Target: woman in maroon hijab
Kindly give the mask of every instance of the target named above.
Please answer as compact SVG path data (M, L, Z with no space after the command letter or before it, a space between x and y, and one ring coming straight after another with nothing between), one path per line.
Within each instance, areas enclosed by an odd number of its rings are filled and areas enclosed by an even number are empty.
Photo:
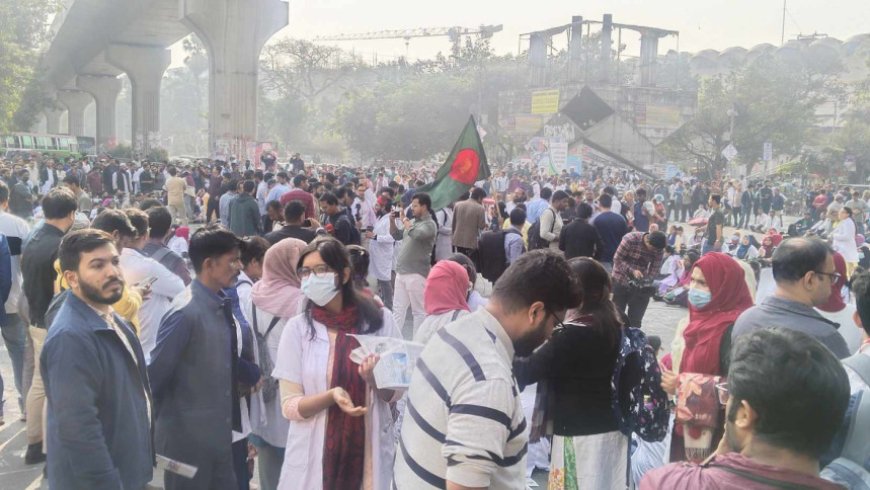
M676 394L679 381L683 381L690 375L720 376L724 378L727 374L730 345L730 332L738 316L754 304L745 279L744 269L730 255L714 252L703 256L692 268L689 294L689 321L682 333L685 346L678 363L678 374L670 371L662 372L662 386L669 394ZM701 437L701 431L689 424L680 423L680 411L685 400L678 400L678 414L671 446L671 461L685 459L684 432L689 429L694 438ZM716 389L711 389L710 393L704 392L694 406L689 405L688 409L712 411L710 418L715 419L720 409L715 395ZM722 434L720 418L718 423L713 423L713 433L708 449L716 448Z

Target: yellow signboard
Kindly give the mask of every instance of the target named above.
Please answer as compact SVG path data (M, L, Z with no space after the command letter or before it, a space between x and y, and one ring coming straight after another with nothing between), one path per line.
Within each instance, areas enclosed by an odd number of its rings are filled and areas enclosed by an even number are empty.
M559 105L560 91L558 90L549 90L532 92L531 109L531 114L552 114L559 111Z

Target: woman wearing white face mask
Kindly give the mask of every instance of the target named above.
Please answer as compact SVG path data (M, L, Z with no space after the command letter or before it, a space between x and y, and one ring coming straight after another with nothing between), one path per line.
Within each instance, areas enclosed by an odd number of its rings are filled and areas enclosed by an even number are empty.
M698 375L726 377L729 362L731 330L737 318L753 304L743 267L733 258L726 254L711 252L699 259L692 268L690 288L688 293L689 311L688 323L679 324L672 346L674 372L662 368L662 388L671 395L676 394L680 381L685 379L684 375ZM685 447L689 446L693 457L703 459L706 453L716 448L722 435L721 417L709 434L702 435L703 430L691 424L682 424L678 419L671 445L671 461L686 460L687 454ZM711 411L708 415L714 419L721 414L716 401L710 405L698 404Z
M372 356L358 366L349 359L350 352L360 344L349 334L380 335L400 338L401 334L394 326L390 312L353 285L350 259L344 246L333 238L318 238L301 252L297 274L301 281L301 291L307 300L304 312L289 321L282 334L273 376L279 380L283 415L290 420L285 456L279 485L279 489L388 489L391 480L395 440L389 403L400 397L401 393L375 389L372 372L379 358Z

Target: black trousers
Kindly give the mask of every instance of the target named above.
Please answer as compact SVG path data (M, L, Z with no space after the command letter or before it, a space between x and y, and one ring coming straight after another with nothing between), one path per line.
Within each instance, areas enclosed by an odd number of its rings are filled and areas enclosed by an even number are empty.
M648 306L651 296L639 289L615 283L614 282L613 297L613 301L617 309L627 323L626 326L638 328L642 328L642 321Z
M219 197L212 196L209 200L207 206L205 222L209 223L213 214L218 219L220 218L219 209Z

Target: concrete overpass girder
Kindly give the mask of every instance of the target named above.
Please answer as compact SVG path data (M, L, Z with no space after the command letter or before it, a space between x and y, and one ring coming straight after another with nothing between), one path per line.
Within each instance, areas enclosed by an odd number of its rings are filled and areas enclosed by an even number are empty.
M85 109L95 100L89 93L78 90L60 90L57 95L58 101L66 107L68 112L68 126L69 134L75 136L85 136L84 131L84 115Z
M117 139L115 115L116 101L121 88L121 82L118 78L111 76L92 75L84 74L77 77L76 84L77 88L91 94L96 102L97 132L96 137L98 148L107 148L115 145Z
M159 131L160 88L163 75L171 60L171 55L169 50L159 47L122 44L114 44L109 46L106 56L110 62L125 72L130 80L132 87L132 139L134 150L146 152L150 149L150 136Z
M207 48L209 57L209 142L212 152L217 149L219 139L230 146L230 150L235 153L247 142L256 140L257 125L258 66L260 53L264 43L289 22L289 7L285 0L179 0L181 21L198 35Z

